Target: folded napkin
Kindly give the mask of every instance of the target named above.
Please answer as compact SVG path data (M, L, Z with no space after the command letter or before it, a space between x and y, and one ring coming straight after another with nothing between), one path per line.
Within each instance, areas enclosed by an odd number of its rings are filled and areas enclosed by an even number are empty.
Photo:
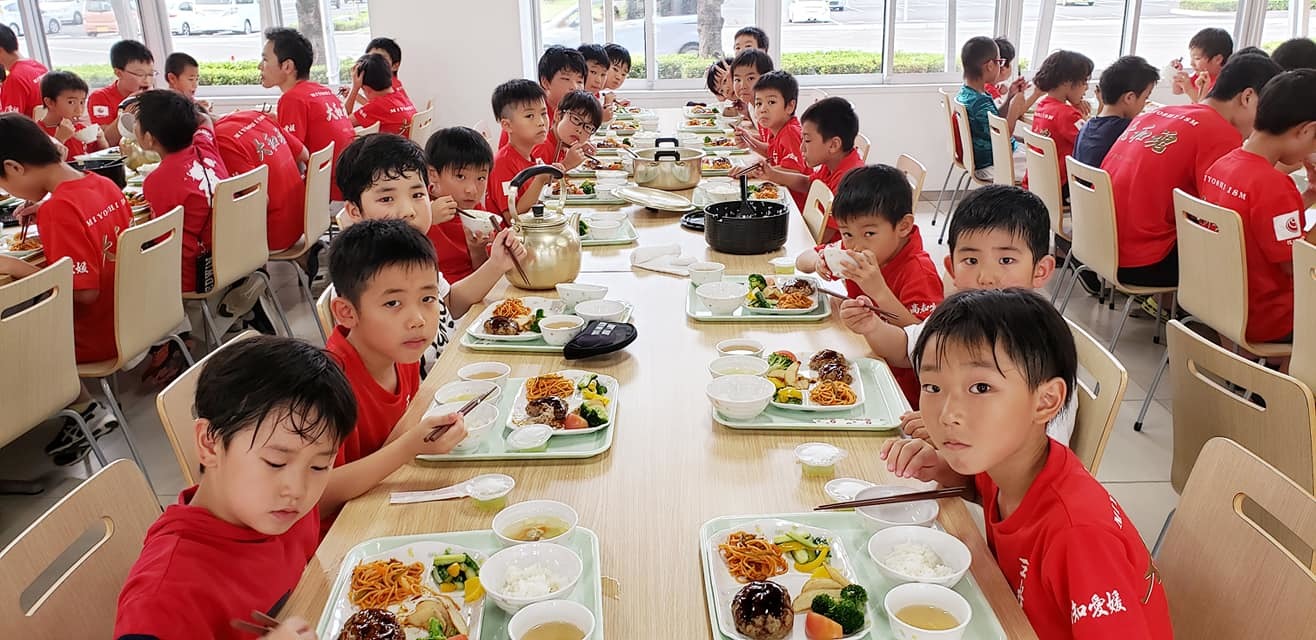
M637 268L684 277L690 276L688 266L676 263L681 257L680 245L672 244L636 248L631 254L630 259L633 268Z

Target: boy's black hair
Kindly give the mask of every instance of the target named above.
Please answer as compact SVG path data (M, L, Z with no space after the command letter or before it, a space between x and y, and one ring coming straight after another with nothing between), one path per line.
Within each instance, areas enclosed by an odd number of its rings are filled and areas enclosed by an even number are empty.
M371 279L386 267L395 266L413 267L434 270L437 275L435 247L427 237L404 220L394 219L368 219L351 225L337 236L331 244L329 266L331 280L337 295L346 299L354 305L358 305Z
M948 230L950 251L952 255L961 238L966 234L998 230L1023 239L1031 254L1034 266L1050 252L1050 219L1048 209L1039 197L1031 192L1012 185L988 185L975 190L961 200L955 210Z
M769 38L765 31L755 26L746 26L738 30L735 34L733 39L742 36L747 35L755 38L758 49L764 52L769 52Z
M0 49L8 53L15 53L18 49L18 42L17 35L8 25L0 24Z
M1231 56L1254 54L1252 55L1261 55L1267 57L1271 57L1270 53L1259 47L1255 46L1248 46L1237 50L1232 53Z
M863 217L879 217L894 226L913 211L913 197L912 188L903 171L888 165L877 164L856 168L847 172L839 184L832 206L832 214L840 223Z
M1316 42L1309 38L1293 38L1280 44L1271 55L1272 60L1285 70L1289 70L1305 68L1316 68Z
M59 150L49 135L45 133L35 121L19 113L13 112L0 114L0 177L5 173L3 162L11 160L25 166L48 166L62 162Z
M772 58L766 51L759 49L745 49L735 56L731 65L731 71L743 67L754 67L759 74L766 74L774 69L774 63Z
M207 433L228 447L238 434L252 428L250 447L255 447L258 428L265 420L286 421L286 426L307 442L313 442L327 434L334 443L341 443L355 428L357 405L350 383L340 367L326 351L294 338L261 335L232 342L209 357L198 378L194 406L195 417L208 420Z
M1316 69L1300 69L1281 73L1270 80L1261 91L1256 113L1254 128L1258 131L1274 134L1282 134L1294 127L1309 122L1316 121Z
M494 89L491 101L495 119L501 120L504 116L504 111L519 106L548 100L546 93L539 83L525 79L514 79L501 84Z
M195 67L199 69L199 63L195 58L188 54L181 52L173 52L166 58L165 67L166 78L170 73L177 77L182 75L190 67Z
M1033 82L1040 91L1050 91L1068 83L1079 83L1089 80L1094 67L1093 61L1083 54L1065 50L1057 50L1046 57L1034 75Z
M1104 104L1113 105L1119 102L1123 95L1130 92L1140 95L1158 82L1160 77L1158 69L1139 56L1123 56L1107 67L1100 76L1098 85L1101 100Z
M479 132L465 126L456 126L436 130L426 143L425 153L429 166L439 173L446 169L460 170L464 169L491 170L493 163L493 152L488 142Z
M632 65L632 61L630 53L628 49L622 45L617 43L608 43L603 47L609 59L611 65L623 64L629 69Z
M567 93L562 99L557 107L556 113L560 119L564 113L575 113L587 119L596 129L602 124L603 114L602 106L592 93L584 90L574 90Z
M424 152L419 146L407 138L394 134L382 133L359 137L349 144L338 158L335 170L335 181L345 201L360 206L362 193L381 180L397 178L409 173L416 173L428 184L427 164Z
M1014 45L1005 36L1000 36L993 39L997 46L998 50L998 57L1005 60L1005 65L1011 64L1015 58L1017 53Z
M361 55L356 64L362 75L362 85L376 91L383 91L391 88L393 76L392 69L387 60L383 55L376 53Z
M186 96L167 89L154 89L139 94L137 104L137 123L143 131L152 135L168 153L178 152L191 145L195 134L201 123L196 104Z
M912 352L912 363L916 372L928 358L942 362L949 347L959 346L974 352L990 354L999 372L1004 370L996 355L997 348L1020 370L1031 391L1053 378L1060 378L1066 385L1065 402L1074 394L1078 363L1075 342L1067 322L1050 302L1031 289L1008 288L1002 290L984 289L960 291L946 298L928 318ZM938 339L936 353L927 353L927 345L934 337Z
M279 64L290 59L293 62L297 79L308 79L314 59L314 50L309 40L297 30L281 27L267 29L264 33L266 40L273 43L273 51Z
M854 141L859 132L859 121L853 107L849 101L838 96L831 96L817 101L808 107L800 117L801 123L812 122L825 141L834 138L840 138L842 143L842 151L848 153L854 148Z
M547 48L538 60L538 76L541 82L550 82L560 71L569 71L578 73L582 78L587 77L588 71L584 56L578 50L559 45L554 45Z
M376 37L369 41L365 49L367 53L376 49L386 52L393 65L402 63L402 51L399 45L394 39L387 37Z
M1230 58L1233 51L1234 44L1229 32L1221 28L1210 27L1198 31L1191 39L1189 43L1189 49L1199 49L1208 60L1218 55L1223 57L1222 62L1227 62Z
M602 45L588 43L580 44L577 49L582 55L586 63L593 62L602 66L606 69L611 66L610 58L605 49Z
M1222 69L1214 86L1206 97L1224 101L1231 100L1249 88L1258 93L1274 77L1282 71L1278 64L1268 57L1252 54L1232 56Z
M112 69L124 70L129 63L137 62L154 63L154 57L150 49L140 42L133 40L121 40L112 45L109 52Z
M720 88L717 85L717 71L719 66L724 66L729 74L735 58L725 57L722 60L713 62L707 69L705 75L707 89L716 96L721 96Z
M984 64L1001 56L998 46L992 38L985 36L976 36L967 40L962 47L960 56L964 77L970 80L978 80L982 78L982 68Z
M769 90L775 90L779 92L786 103L798 102L799 86L797 81L789 72L782 70L775 70L759 76L754 87L754 92Z
M65 71L50 71L41 78L40 88L43 99L57 100L62 93L70 91L78 91L84 94L89 93L89 88L86 82L73 72Z

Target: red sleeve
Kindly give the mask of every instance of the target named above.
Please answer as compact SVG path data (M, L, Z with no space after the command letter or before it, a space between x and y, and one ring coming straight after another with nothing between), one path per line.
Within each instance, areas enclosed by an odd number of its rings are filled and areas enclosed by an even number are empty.
M798 129L791 127L785 127L774 142L778 149L778 168L796 172L806 175L811 171L804 163L800 149L802 138Z
M944 299L944 289L940 276L936 274L935 267L930 274L926 269L911 270L908 276L897 282L891 283L894 295L905 305L909 312L921 320L925 319L935 310L937 305Z
M99 290L103 256L103 247L95 246L77 209L65 200L52 200L42 205L38 212L37 221L38 230L48 261L53 261L67 256L73 261L73 290Z
M1058 152L1061 158L1072 153L1079 130L1078 122L1082 119L1081 113L1075 108L1069 107L1058 120L1057 131L1052 131L1052 138L1057 140Z
M508 175L508 169L505 162L496 164L490 174L487 184L486 208L489 212L500 214L508 209L508 199L503 190L503 184L510 181L515 175Z
M304 142L308 132L307 104L297 97L286 95L279 100L277 111L280 125L287 136L295 137Z
M1302 198L1289 178L1285 177L1287 184L1284 188L1269 189L1262 192L1248 194L1254 198L1252 213L1245 222L1248 226L1246 233L1252 234L1265 259L1274 264L1291 264L1293 259L1292 242L1302 236L1304 227Z
M379 116L376 112L376 108L372 108L372 105L378 105L381 101L372 101L366 103L352 113L351 117L352 123L356 126L368 127L381 120Z
M1113 532L1093 527L1076 527L1056 537L1043 557L1040 577L1047 602L1069 616L1073 640L1106 640L1114 637L1123 640L1153 639L1151 629L1160 626L1148 620L1148 614L1156 604L1164 604L1164 599L1150 600L1154 604L1142 605L1141 600L1148 590L1146 575L1149 567L1136 567L1131 564L1123 542Z

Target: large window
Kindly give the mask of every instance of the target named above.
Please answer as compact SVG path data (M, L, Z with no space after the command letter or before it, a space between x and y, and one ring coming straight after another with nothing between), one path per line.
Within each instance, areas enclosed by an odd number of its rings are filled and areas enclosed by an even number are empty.
M79 75L92 87L104 86L115 79L109 61L109 50L113 43L123 38L142 39L143 30L140 13L136 3L125 0L89 0L85 1L47 0L38 4L44 25L51 63L54 67L73 71Z
M1102 69L1121 56L1127 49L1122 46L1126 7L1124 0L1063 0L1057 3L1049 40L1050 50L1065 49L1083 53L1094 61L1096 69ZM1143 0L1144 17L1152 6L1168 6L1174 0ZM1155 66L1163 66L1165 61L1149 58ZM1184 38L1180 46L1186 48L1187 38ZM1034 68L1042 62L1039 58L1034 63ZM1094 73L1092 85L1095 86L1097 78ZM1165 9L1151 9L1156 12Z
M843 0L825 1L781 0L782 21L780 43L772 49L783 67L798 75L835 75L880 74L882 67L886 0Z
M1137 53L1155 66L1162 68L1172 60L1182 58L1185 68L1191 67L1188 44L1192 37L1203 28L1217 27L1233 33L1237 14L1236 3L1211 0L1143 0L1138 30ZM1234 34L1235 49L1255 42Z

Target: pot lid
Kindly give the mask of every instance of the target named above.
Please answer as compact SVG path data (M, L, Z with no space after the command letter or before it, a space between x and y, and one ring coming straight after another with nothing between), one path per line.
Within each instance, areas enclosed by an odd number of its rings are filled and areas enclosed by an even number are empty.
M529 212L518 215L519 225L525 228L538 229L548 228L565 225L568 219L564 213L557 211L547 211L542 203L535 203Z
M678 153L681 161L702 159L706 154L703 150L685 147L659 146L658 147L641 149L634 151L641 159L651 161L655 159L655 154L662 152L674 152Z
M675 193L651 188L628 185L614 190L614 195L634 204L662 211L685 212L697 209L688 198Z

